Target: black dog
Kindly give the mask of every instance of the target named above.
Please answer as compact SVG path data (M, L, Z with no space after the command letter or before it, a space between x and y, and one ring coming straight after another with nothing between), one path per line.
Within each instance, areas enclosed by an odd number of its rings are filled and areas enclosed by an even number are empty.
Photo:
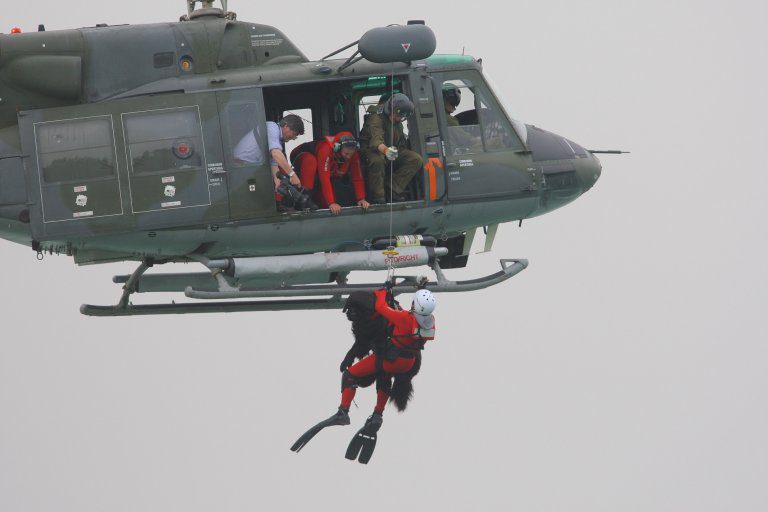
M355 341L339 367L342 372L354 363L355 359L361 359L372 353L382 358L392 346L389 340L390 333L387 320L383 316L376 314L374 308L376 297L372 292L356 291L349 295L343 310L352 324L352 331ZM417 351L415 364L408 373L394 375L394 381L387 375L382 373L358 379L357 384L362 387L369 387L373 382L377 382L377 389L383 389L390 393L390 400L400 412L404 411L413 395L412 379L418 374L421 364L421 353ZM390 302L390 307L396 307L396 301L391 297Z

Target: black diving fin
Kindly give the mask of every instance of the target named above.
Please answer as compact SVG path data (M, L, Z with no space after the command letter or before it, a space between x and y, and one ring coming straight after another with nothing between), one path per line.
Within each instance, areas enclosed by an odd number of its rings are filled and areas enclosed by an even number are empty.
M377 431L381 428L383 421L382 414L374 412L366 421L363 427L358 431L350 442L346 451L345 457L350 460L357 460L363 464L367 464L370 460L373 454L377 440Z
M338 411L334 415L327 419L320 422L309 429L291 446L290 451L299 452L314 436L326 427L338 425L349 425L350 423L348 412L340 407Z

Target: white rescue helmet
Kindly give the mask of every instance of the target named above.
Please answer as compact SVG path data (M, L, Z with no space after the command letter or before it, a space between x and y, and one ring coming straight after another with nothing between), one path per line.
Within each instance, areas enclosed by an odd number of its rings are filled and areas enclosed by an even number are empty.
M435 310L436 300L433 294L429 290L424 289L417 291L413 298L413 310L415 314L423 316L428 316Z

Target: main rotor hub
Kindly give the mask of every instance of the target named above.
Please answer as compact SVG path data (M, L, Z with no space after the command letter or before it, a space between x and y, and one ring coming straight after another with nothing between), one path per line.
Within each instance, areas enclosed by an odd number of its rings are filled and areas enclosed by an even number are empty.
M188 15L180 17L182 21L186 21L200 17L207 16L224 17L235 20L237 14L228 12L227 5L227 0L219 0L221 4L221 9L213 7L214 0L186 0ZM198 2L202 4L200 8L196 9L196 5Z

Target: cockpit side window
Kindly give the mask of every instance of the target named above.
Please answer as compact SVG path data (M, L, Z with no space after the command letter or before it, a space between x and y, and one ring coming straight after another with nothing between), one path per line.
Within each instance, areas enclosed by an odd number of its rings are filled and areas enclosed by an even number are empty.
M442 100L444 113L441 117L447 145L447 151L451 154L456 155L498 151L521 150L523 146L512 127L508 119L483 81L481 76L475 71L447 73L441 79L441 97L438 101Z
M472 154L484 151L482 141L481 130L478 117L477 99L474 92L472 82L466 79L445 80L442 84L442 101L445 114L445 126L449 151L453 154Z

